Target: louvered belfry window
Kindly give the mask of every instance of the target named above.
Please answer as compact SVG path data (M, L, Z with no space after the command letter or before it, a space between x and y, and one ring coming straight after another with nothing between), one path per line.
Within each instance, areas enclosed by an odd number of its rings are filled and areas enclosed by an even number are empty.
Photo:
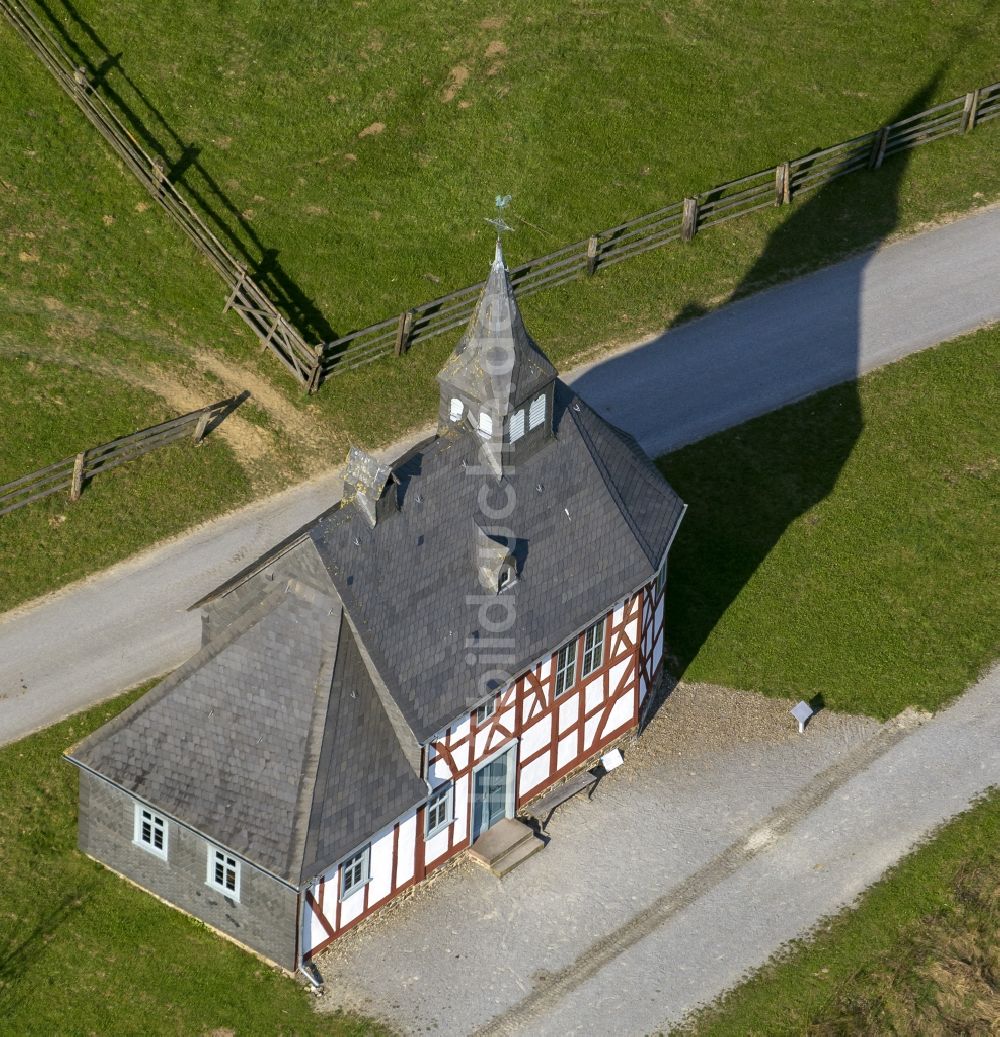
M545 418L546 402L546 396L543 394L535 398L531 404L529 412L528 425L529 429L534 429L543 423Z
M513 443L522 438L525 432L525 411L522 409L515 412L511 417L509 423L509 442Z

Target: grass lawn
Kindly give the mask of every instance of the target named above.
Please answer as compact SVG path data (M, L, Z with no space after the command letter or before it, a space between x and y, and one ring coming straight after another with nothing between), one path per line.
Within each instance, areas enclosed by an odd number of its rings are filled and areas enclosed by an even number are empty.
M177 181L232 250L244 257L299 325L323 339L484 276L491 251L486 216L494 192L514 193L512 263L703 188L838 140L1000 77L992 41L1000 31L1000 8L964 0L931 9L926 4L781 2L721 6L681 0L666 11L647 5L516 1L503 7L447 2L276 6L241 0L219 7L190 1L139 10L133 0L59 0L45 5L60 23L68 53L94 68L148 150L163 153ZM432 416L437 402L434 376L459 334L419 344L407 356L329 381L317 397L305 398L235 316L221 314L224 293L211 270L138 187L7 24L0 23L0 312L0 368L13 356L48 366L51 391L64 397L81 371L127 375L127 384L193 407L249 386L255 401L240 412L267 434L248 492L256 494L340 461L349 442L383 444ZM891 235L1000 198L999 121L888 161L884 170L848 177L790 207L763 212L567 286L525 300L525 314L539 341L562 368L612 341L630 340ZM195 512L143 524L134 537L105 538L108 513L80 507L74 574L93 570L193 520L246 499L238 480L218 480ZM19 540L15 566L24 572L0 608L62 580L46 556L47 510ZM26 470L46 463L44 413L21 408L17 457ZM152 509L154 487L129 468L119 474L130 500ZM106 424L114 424L120 392L111 391ZM12 382L0 380L0 409L9 405Z
M822 926L813 940L803 941L723 999L720 1005L702 1013L683 1032L705 1037L756 1034L872 1034L992 1034L1000 1012L1000 792L995 792L943 828L933 840L916 850L864 895L859 905Z
M61 758L62 751L120 711L145 689L139 689L0 750L0 988L0 1033L28 1037L32 1035L87 1035L168 1034L180 1037L207 1034L271 1037L320 1034L332 1037L379 1032L370 1022L315 1016L305 989L205 928L201 923L166 906L116 877L76 851L77 775Z
M1000 325L937 347L676 452L660 461L663 471L690 507L672 552L667 623L672 649L687 678L799 698L820 695L829 707L887 718L910 704L933 710L968 685L998 654L1000 591L996 578L1000 453L997 429Z
M158 539L168 537L251 496L251 480L218 429L199 445L184 439L90 480L80 501L71 504L66 491L0 517L0 611L108 565ZM0 484L59 459L177 415L160 397L110 376L101 377L83 368L53 366L14 355L0 364L0 396L5 402L4 425L15 433L5 440L0 456Z

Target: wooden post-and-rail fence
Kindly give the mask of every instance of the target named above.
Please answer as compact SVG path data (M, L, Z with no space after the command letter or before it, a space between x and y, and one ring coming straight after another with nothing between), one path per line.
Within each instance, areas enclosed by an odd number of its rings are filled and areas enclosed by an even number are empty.
M138 458L148 452L190 436L198 443L227 416L251 396L247 390L240 394L162 423L83 451L4 485L0 485L0 516L58 492L68 491L70 501L78 501L86 483L96 475Z
M310 346L247 272L222 245L173 186L160 159L148 155L90 83L85 70L74 67L56 39L21 0L0 0L0 10L154 198L179 224L227 284L230 293L225 308L236 310L264 345L312 393L325 378L406 352L416 343L463 326L470 317L484 282L473 284L326 343ZM594 274L601 269L675 242L690 242L702 230L768 207L789 204L798 196L855 171L879 169L888 156L952 135L965 133L1000 115L1000 83L993 83L857 137L724 184L609 228L513 268L510 276L518 297Z

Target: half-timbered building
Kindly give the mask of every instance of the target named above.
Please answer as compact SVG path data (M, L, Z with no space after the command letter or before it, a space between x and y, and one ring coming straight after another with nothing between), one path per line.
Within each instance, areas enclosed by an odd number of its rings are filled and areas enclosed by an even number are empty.
M561 379L524 327L499 248L470 327L439 374L440 407L437 433L388 465L352 447L342 500L201 601L202 650L120 715L66 754L80 770L80 847L92 857L290 971L434 870L635 728L663 664L666 557L685 507L633 439L601 418Z

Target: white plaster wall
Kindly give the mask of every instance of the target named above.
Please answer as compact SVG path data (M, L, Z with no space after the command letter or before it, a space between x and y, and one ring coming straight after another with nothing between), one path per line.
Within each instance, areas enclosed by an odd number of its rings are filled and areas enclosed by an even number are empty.
M551 754L547 752L538 758L523 766L520 771L518 796L523 798L528 793L548 778Z
M451 771L443 757L437 756L431 763L428 768L428 778L432 787L436 787L452 778Z
M456 781L454 793L454 810L455 814L454 829L454 838L457 843L466 838L468 834L469 776L463 776Z
M602 714L598 713L585 722L584 743L585 751L591 748L595 740L597 729L599 725Z
M400 822L396 868L396 884L398 888L413 878L415 870L416 817L415 811L410 813Z
M425 843L425 863L430 864L444 854L448 850L449 834L449 829L446 827Z
M585 711L589 712L597 706L604 698L604 684L603 677L598 677L588 683L585 693Z
M383 900L392 890L393 850L393 826L389 826L377 835L373 840L371 848L370 863L369 904Z
M570 762L577 754L577 747L578 741L577 734L575 731L559 741L556 768L559 769Z
M627 670L631 660L626 657L612 666L609 675L609 688L612 695L620 688L623 677Z
M605 733L608 734L625 724L631 721L633 714L633 703L631 694L625 694L613 705L608 723L605 729Z
M355 919L360 916L364 909L365 893L364 886L362 888L353 893L346 899L342 901L340 916L341 927L345 926Z
M538 679L543 682L547 679L551 671L552 662L550 657L544 660L541 664L538 675Z
M580 705L580 692L575 692L562 701L559 707L559 715L558 732L561 734L567 730L578 718Z
M543 718L525 730L521 737L520 744L520 756L524 758L532 755L551 742L552 736L552 714L546 714Z

